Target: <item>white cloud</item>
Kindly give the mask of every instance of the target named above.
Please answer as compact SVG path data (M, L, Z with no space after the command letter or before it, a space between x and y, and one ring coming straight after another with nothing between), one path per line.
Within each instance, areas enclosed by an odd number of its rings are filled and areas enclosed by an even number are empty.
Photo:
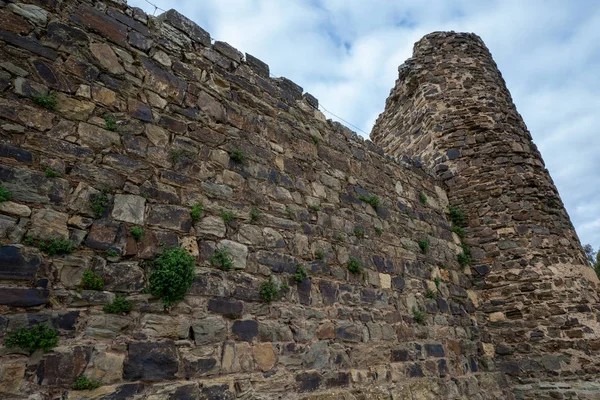
M595 1L498 0L494 1L462 0L451 2L444 0L424 2L420 0L395 1L383 0L205 0L200 2L188 0L153 0L162 9L174 8L195 21L217 38L258 57L269 64L273 74L288 77L317 97L325 107L368 133L397 78L397 67L411 55L414 42L430 31L449 30L475 32L485 41L503 74L515 102L543 155L582 241L600 247L600 135L597 130L600 124L600 4ZM153 8L143 0L130 0L130 4L152 13Z

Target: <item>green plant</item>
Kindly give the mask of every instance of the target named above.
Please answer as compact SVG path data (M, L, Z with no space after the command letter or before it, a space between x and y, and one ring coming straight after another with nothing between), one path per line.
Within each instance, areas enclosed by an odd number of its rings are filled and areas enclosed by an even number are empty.
M296 283L300 283L308 276L306 271L301 265L297 265L296 271L294 275L294 279Z
M364 195L359 195L359 200L360 200L371 205L372 207L376 209L380 205L380 201L378 197L379 196L373 195L366 196Z
M420 250L421 248L422 253L426 253L429 249L429 241L426 239L422 240L419 240L418 243Z
M315 258L319 260L322 260L324 257L324 252L320 250L317 250L315 253Z
M453 225L460 227L465 227L466 225L466 220L465 215L462 210L456 207L449 207L449 216L451 221Z
M435 297L435 292L431 291L433 290L428 289L426 292L426 297L430 299L434 299Z
M90 206L95 216L98 218L102 217L104 213L109 202L109 198L108 194L105 190L101 190L99 193L95 193L90 196Z
M471 265L471 254L470 250L467 245L463 244L461 244L462 252L457 255L457 260L459 264L463 267Z
M354 257L350 257L349 261L347 263L347 269L353 274L360 274L362 271L362 263L358 259Z
M56 108L57 104L57 97L55 92L51 92L47 94L41 94L33 96L32 100L36 104L40 106L49 110L53 110Z
M23 243L27 245L31 246L35 245L35 241L33 237L34 236L28 235L23 239Z
M364 236L364 229L362 227L356 226L354 229L354 235L359 238L363 238Z
M42 323L29 328L23 327L13 334L9 335L5 338L5 344L8 348L17 347L27 350L30 352L41 349L46 352L55 347L58 343L57 332L43 323Z
M194 276L195 259L182 248L176 247L177 248L164 249L151 263L153 269L149 278L149 286L148 291L155 296L161 297L165 306L169 306L176 301L182 300L191 286Z
M144 235L144 229L138 226L134 226L130 228L130 232L136 241L138 241L142 239Z
M237 217L235 213L231 211L222 211L220 214L220 215L224 222L228 224L229 223L235 220Z
M439 277L435 277L434 280L433 279L435 285L438 290L441 283L441 279Z
M245 156L244 151L238 148L234 148L236 149L232 149L229 153L230 159L237 163L243 163L245 159Z
M294 212L292 210L289 206L286 206L285 208L286 216L287 214L288 218L293 219L295 218Z
M44 171L47 178L52 178L59 177L62 175L57 171L56 171L51 168L47 167Z
M425 315L420 311L415 309L414 311L413 309L413 320L419 324L424 323L425 319Z
M191 218L194 223L200 220L202 214L204 210L204 207L203 203L197 203L192 206L190 213Z
M322 208L318 205L309 205L308 207L311 211L316 212L320 211L321 209Z
M90 270L85 270L82 277L81 286L83 289L92 290L102 290L104 287L104 283L103 279L99 275L94 272Z
M71 386L72 390L93 390L101 386L99 382L91 380L86 376L79 376L76 380Z
M289 284L284 282L285 283L282 283L280 287L280 291L288 291L290 288Z
M445 270L447 269L447 266L444 264L440 264L439 267L440 269Z
M116 314L121 314L125 313L126 314L130 312L132 308L132 303L125 298L121 296L117 296L110 304L105 305L103 309L105 313Z
M182 154L182 152L178 150L171 150L169 154L170 156L170 160L173 167L177 165L181 158Z
M378 227L375 227L375 231L378 236L381 236L383 233L383 229Z
M213 254L210 259L211 263L221 269L226 271L233 268L233 258L227 246L221 246L220 248L216 248Z
M106 255L109 257L117 257L119 256L119 252L116 249L112 248L107 250L106 251Z
M12 193L7 189L5 188L0 184L0 203L7 201L12 199L13 197Z
M255 207L254 206L251 210L250 215L250 220L253 222L258 220L261 214L259 209Z
M115 117L111 114L104 114L103 118L105 122L105 129L111 131L116 131L117 127L117 122Z
M316 135L311 135L311 138L314 144L317 146L320 144L320 138Z
M274 300L276 300L279 296L279 292L277 287L275 283L271 277L269 279L261 283L260 288L260 292L259 290L260 295L265 302L269 303Z
M424 192L420 192L419 197L421 204L424 205L427 203L428 198Z
M55 238L47 240L40 241L38 245L39 249L51 256L56 255L71 254L74 248L74 243L69 240L60 238Z
M451 228L451 231L455 233L461 238L465 237L464 236L464 231L462 227L455 225L454 224Z

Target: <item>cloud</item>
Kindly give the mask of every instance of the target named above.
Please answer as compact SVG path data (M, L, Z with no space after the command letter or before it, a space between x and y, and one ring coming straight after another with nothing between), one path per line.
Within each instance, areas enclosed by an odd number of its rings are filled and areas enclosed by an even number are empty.
M582 241L600 247L600 133L600 95L600 5L595 1L497 0L493 1L461 0L450 2L443 0L424 2L420 0L393 1L385 0L205 0L201 2L186 0L152 0L163 9L175 8L210 32L213 37L226 42L267 62L273 74L291 79L318 98L326 108L368 133L379 113L383 111L386 99L397 78L397 67L411 55L413 44L430 31L449 30L475 32L485 41L501 71L514 100L543 156ZM130 4L152 13L155 9L143 0L129 0Z

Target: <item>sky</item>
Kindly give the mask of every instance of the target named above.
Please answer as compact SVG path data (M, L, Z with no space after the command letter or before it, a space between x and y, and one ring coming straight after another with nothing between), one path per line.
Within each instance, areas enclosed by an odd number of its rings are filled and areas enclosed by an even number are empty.
M582 243L590 243L596 250L600 245L600 2L595 0L560 1L516 0L487 1L473 0L440 1L400 0L149 0L162 9L174 8L197 23L218 40L227 42L241 51L254 55L269 65L273 75L287 77L318 98L321 106L348 122L340 121L366 138L379 114L383 111L386 99L398 76L397 66L411 56L414 43L429 32L450 30L476 33L484 40L500 69L518 109L525 121L557 186ZM162 13L144 0L129 0L129 4L156 15Z

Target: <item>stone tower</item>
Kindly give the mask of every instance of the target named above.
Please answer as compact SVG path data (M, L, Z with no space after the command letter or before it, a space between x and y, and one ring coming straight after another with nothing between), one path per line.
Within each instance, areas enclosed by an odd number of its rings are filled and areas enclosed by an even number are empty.
M436 172L445 184L451 205L464 211L468 221L463 241L472 253L473 285L478 289L479 305L476 316L483 333L484 351L493 359L493 367L511 376L515 395L538 396L570 393L581 398L599 398L600 390L590 382L599 369L600 327L598 320L598 295L595 289L598 280L586 263L581 245L541 156L513 102L501 74L482 40L474 34L435 31L415 44L413 56L399 67L399 77L371 133L372 140L390 154L412 156Z

